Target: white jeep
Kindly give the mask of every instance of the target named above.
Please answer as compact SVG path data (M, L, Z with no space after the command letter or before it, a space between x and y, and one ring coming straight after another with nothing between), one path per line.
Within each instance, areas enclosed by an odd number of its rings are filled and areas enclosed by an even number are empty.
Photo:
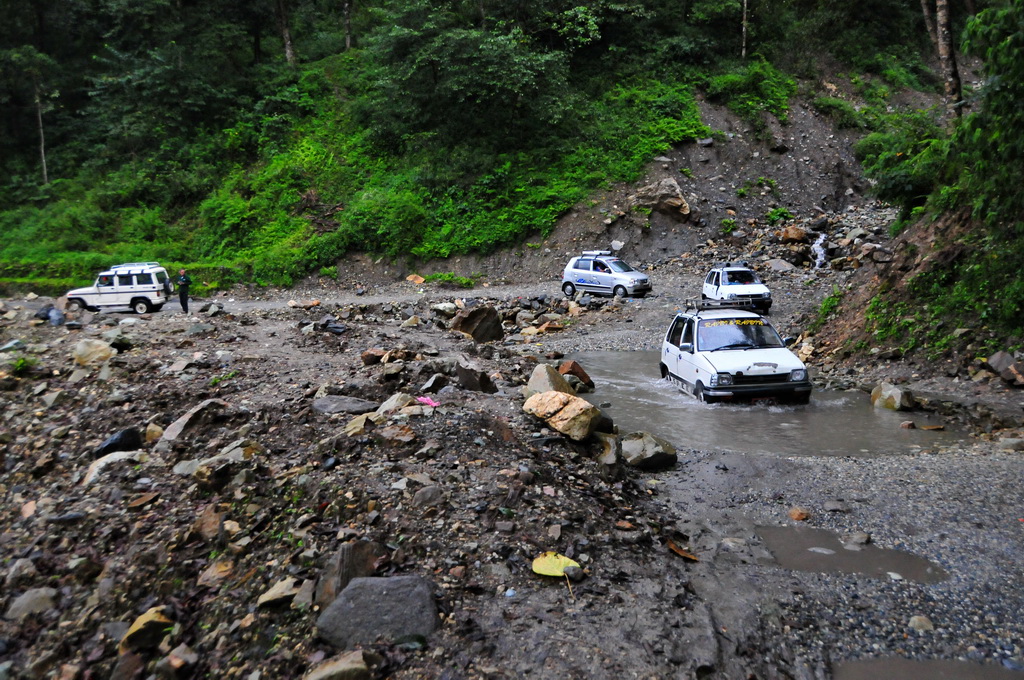
M129 309L140 314L161 310L173 291L173 286L165 268L156 262L141 262L121 264L99 273L93 286L71 290L66 294L68 310L88 309L93 311L98 310L108 310Z

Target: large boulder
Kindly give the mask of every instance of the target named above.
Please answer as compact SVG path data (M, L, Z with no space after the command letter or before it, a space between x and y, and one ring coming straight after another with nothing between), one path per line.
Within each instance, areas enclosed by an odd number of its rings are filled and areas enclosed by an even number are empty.
M549 364L538 364L534 369L527 384L523 389L524 397L528 399L534 395L550 391L561 392L572 395L577 395L575 391L559 371Z
M550 391L532 395L523 406L525 412L542 419L555 430L577 441L585 440L595 432L602 419L602 414L600 410L582 398L557 391Z
M636 432L622 436L620 444L621 455L624 462L634 467L645 470L660 469L674 465L677 460L677 454L674 446L667 441L654 435L644 432Z
M916 405L916 401L912 393L908 390L896 386L892 384L883 382L875 387L872 391L871 396L871 402L875 408L882 408L900 411L913 409Z
M321 637L338 648L349 649L357 645L367 645L381 638L393 640L411 636L428 636L438 628L438 615L431 583L420 576L410 575L384 578L376 577L355 578L323 612L315 623Z
M76 364L83 366L95 365L103 363L116 355L118 351L108 343L101 340L87 338L79 341L75 346L72 352L72 357Z
M490 306L481 306L460 311L451 322L451 330L464 333L477 342L486 342L504 339L504 333L501 322L501 318L496 309Z
M690 207L684 197L678 182L673 178L665 178L656 183L641 187L630 199L631 203L636 206L651 209L670 216L681 222L688 220L691 212Z

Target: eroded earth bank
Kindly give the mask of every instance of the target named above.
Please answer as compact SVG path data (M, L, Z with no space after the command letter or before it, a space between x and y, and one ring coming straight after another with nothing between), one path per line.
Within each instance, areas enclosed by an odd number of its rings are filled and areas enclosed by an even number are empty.
M634 260L654 277L655 293L642 300L564 299L557 284L565 252L537 255L531 281L458 290L406 281L331 281L288 292L236 290L195 301L190 318L171 307L151 315L82 313L54 326L43 298L6 300L2 311L3 577L0 678L513 678L832 678L929 676L929 666L900 667L900 659L943 662L944 677L1021 677L1024 660L1024 497L1020 390L971 356L919 364L886 349L858 358L807 333L825 296L891 264L885 211L865 206L838 217L820 216L787 234L765 227L740 240L700 238L692 248ZM712 262L751 256L777 296L772 319L813 369L817 390L846 390L861 397L884 380L912 393L918 405L905 416L968 430L966 439L905 451L789 456L695 448L685 437L632 437L605 419L564 423L524 412L525 392L565 389L548 373L577 350L656 350L672 313L699 292L698 282ZM548 550L579 563L567 578L537 575L531 563ZM727 422L707 406L709 427L744 427L744 411L731 408ZM832 245L829 265L814 267L815 229ZM827 560L848 553L868 556L858 568L836 570ZM885 561L892 554L919 561L902 572ZM882 669L850 663L881 659Z

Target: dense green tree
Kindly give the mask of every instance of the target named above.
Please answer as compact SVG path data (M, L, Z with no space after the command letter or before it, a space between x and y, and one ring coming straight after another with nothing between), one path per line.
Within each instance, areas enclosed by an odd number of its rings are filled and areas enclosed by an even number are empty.
M963 194L973 207L976 216L998 229L1024 238L1024 164L1020 163L1024 154L1024 70L1024 0L1010 0L1003 5L982 11L968 26L966 48L981 57L984 65L985 81L980 93L980 111L964 119L953 148L962 155L959 165L964 168Z

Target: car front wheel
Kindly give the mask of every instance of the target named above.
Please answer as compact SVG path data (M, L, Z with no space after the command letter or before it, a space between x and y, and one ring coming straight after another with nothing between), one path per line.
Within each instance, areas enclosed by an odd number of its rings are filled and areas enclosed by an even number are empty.
M622 298L626 297L627 293L625 287L621 286L616 286L613 291L613 295L617 298Z
M148 300L142 299L137 299L132 302L132 308L135 313L139 314L143 314L151 312L153 308L151 304Z
M80 299L75 298L67 300L66 311L75 312L83 310L87 307L84 301Z
M576 294L576 289L574 285L570 282L565 282L562 286L562 290L566 297L572 297Z
M704 403L713 403L717 400L709 397L705 392L705 389L702 383L698 381L694 388L693 394L697 401Z

